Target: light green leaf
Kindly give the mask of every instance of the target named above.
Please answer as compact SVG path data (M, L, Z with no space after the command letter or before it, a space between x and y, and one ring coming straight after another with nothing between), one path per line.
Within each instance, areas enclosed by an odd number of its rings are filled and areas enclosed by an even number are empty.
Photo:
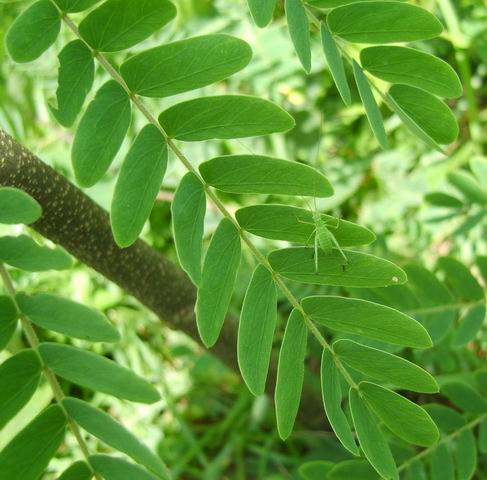
M376 77L391 83L403 84L422 89L441 97L454 98L462 95L462 86L458 76L451 66L436 56L407 47L395 46L376 46L364 49L360 53L361 64L364 69Z
M318 254L318 273L315 269L314 248L294 247L277 250L270 253L268 258L275 271L287 278L304 283L369 288L403 284L407 279L406 274L398 267L385 259L362 253L347 250L344 252L348 260L348 264L344 265L344 259L335 248L331 254L327 255L320 250Z
M365 456L377 472L385 479L400 480L395 463L386 439L380 429L378 419L368 408L364 401L359 396L358 390L354 389L350 389L350 405L352 417L355 428L360 444Z
M341 56L335 41L328 28L325 22L321 22L321 37L323 50L327 61L328 66L341 97L347 106L351 105L351 94L344 68L343 60Z
M74 40L66 45L58 56L60 65L58 77L57 102L57 108L51 106L50 109L58 122L63 126L68 127L72 126L77 116L81 110L87 95L91 89L93 84L95 68L93 54L85 44L80 40Z
M175 6L167 0L139 0L135 2L131 0L108 0L86 17L79 25L79 31L82 37L94 50L102 52L112 52L126 49L144 40L160 29L174 18L177 12Z
M413 444L427 447L435 444L439 438L439 432L437 427L429 415L424 409L397 393L370 382L361 382L359 385L359 391L365 401L375 413L394 434L406 441Z
M455 462L458 479L469 480L473 478L477 471L477 448L475 438L472 430L468 429L461 432L456 440L455 457Z
M121 458L113 457L106 455L90 455L89 460L95 471L101 475L106 480L157 480L157 478L139 466L131 463Z
M0 453L0 470L3 478L10 480L33 480L38 479L45 469L64 439L66 427L66 418L60 406L54 405L45 410L30 423L19 433L10 442Z
M93 475L91 470L89 466L83 461L79 461L74 463L64 471L58 480L90 480Z
M214 158L201 164L199 168L201 175L208 184L224 192L235 193L276 194L289 195L297 195L317 197L328 197L333 195L333 189L326 177L310 166L296 162L257 155L229 155Z
M85 430L100 440L116 450L126 454L138 463L144 466L164 479L168 478L167 468L159 458L151 452L149 448L139 441L137 437L117 422L108 414L92 406L88 403L75 398L67 398L63 400L63 405L66 409L70 417L80 426Z
M267 135L273 133L287 131L294 127L295 123L292 117L285 111L278 106L266 100L257 97L233 95L203 97L179 103L162 112L158 119L160 123L171 138L187 141L199 141L213 139L233 139L237 138Z
M483 205L487 204L487 194L476 179L469 173L460 170L458 171L450 172L447 177L449 183L451 184L471 202L476 204Z
M268 25L272 18L273 13L277 2L277 0L248 0L248 4L252 17L254 21L258 27L263 28Z
M432 346L431 339L422 325L410 317L399 311L389 307L360 299L331 296L312 296L302 299L302 305L304 310L313 320L334 330L347 333L356 334L369 338L379 340L397 345L402 345L417 348L427 348Z
M349 366L379 381L390 383L398 387L419 392L430 393L435 393L440 390L435 380L429 373L413 363L395 355L345 339L341 339L333 344L333 350L340 360Z
M387 136L385 130L382 116L368 81L361 68L354 60L353 62L353 69L356 83L369 123L374 134L382 148L385 150L388 146Z
M272 274L262 265L258 265L254 272L246 292L241 312L238 330L238 341L237 346L238 362L242 377L251 392L257 396L264 393L272 348L273 337L277 319L277 293Z
M12 419L30 399L35 392L38 386L42 370L42 366L38 356L33 350L24 350L14 355L3 362L0 366L0 430L4 427L8 421Z
M336 8L331 11L327 18L328 25L331 32L350 42L375 44L408 42L437 37L442 33L443 28L439 20L429 12L419 7L405 3L386 1L362 2Z
M141 130L131 147L121 167L112 201L111 212L111 224L116 243L123 248L127 247L136 241L140 234L146 221L149 217L161 186L167 166L168 156L167 144L161 132L154 125L148 124Z
M119 333L117 331L104 315L95 310L61 297L46 293L41 293L36 295L30 296L23 294L18 294L16 298L18 304L22 312L35 324L41 327L72 337L79 338L94 342L117 342L120 338Z
M447 105L442 101L436 97L420 89L404 85L393 85L389 91L389 95L402 111L406 115L429 137L440 144L448 144L454 141L457 137L459 132L459 128L454 115Z
M333 468L334 463L327 461L319 460L315 460L304 463L298 468L299 478L303 480L323 480L331 469Z
M314 227L313 214L310 210L286 205L269 204L267 205L254 205L242 208L236 211L236 219L243 229L255 235L265 238L304 244L312 244ZM321 218L325 221L338 223L338 228L329 228L341 246L351 246L366 245L372 243L376 238L373 232L364 227L345 220L340 220L322 213Z
M100 0L54 0L55 2L63 12L70 13L75 13L83 11L88 9L94 5L100 2Z
M38 0L30 6L19 15L11 26L6 35L5 41L8 52L14 61L21 63L29 62L35 60L51 46L55 41L60 31L61 24L61 20L59 12L50 0Z
M450 381L441 386L441 393L460 409L464 411L477 414L481 414L487 412L487 402L483 396L471 387L464 383L454 381Z
M452 208L458 209L463 207L463 202L456 197L442 192L433 192L425 195L424 200L428 203L432 205L437 207Z
M118 365L113 361L88 351L66 345L60 345L52 343L42 343L39 347L39 353L48 367L57 375L75 384L121 398L142 403L156 403L160 398L159 394L153 386L131 371Z
M249 45L244 41L232 36L220 34L213 34L196 37L168 44L147 50L128 59L121 67L121 74L132 92L139 95L149 97L165 97L197 89L224 79L245 68L251 60L252 51Z
M239 267L241 255L240 235L230 219L224 218L220 223L213 236L206 255L203 268L201 281L198 291L196 306L196 314L199 333L205 346L210 347L216 343L228 309Z
M285 12L289 31L295 50L304 69L309 74L311 70L311 53L310 32L309 23L304 4L302 0L285 0Z
M176 192L171 207L173 228L175 245L179 261L182 267L190 277L195 285L199 285L201 280L202 260L202 245L204 230L204 220L206 209L206 198L204 186L194 173L188 172L182 179Z
M13 335L15 331L17 325L17 321L18 317L16 307L10 297L6 296L0 295L0 352L6 347Z
M38 202L29 195L23 191L15 188L7 187L0 187L0 224L31 224L38 220L42 214L42 209Z
M480 424L479 429L478 445L480 453L484 453L483 454L487 453L487 417L484 417Z
M307 345L307 338L308 330L303 318L299 311L293 309L289 317L280 349L275 394L276 419L279 435L281 439L286 440L292 432L294 424L299 408L304 378L304 367Z
M341 406L342 400L342 393L340 381L340 374L334 360L333 355L328 348L323 351L321 362L321 386L323 402L326 415L337 437L343 446L354 455L358 455L359 451L352 434L351 428Z
M31 272L37 272L51 270L60 270L69 269L72 265L72 258L61 248L51 248L39 245L29 237L25 235L21 235L16 237L6 236L0 238L0 261L19 269Z
M462 300L469 301L480 301L485 299L485 292L475 277L473 276L468 267L459 261L451 257L441 257L438 261L438 266L446 275L447 283L452 289Z
M433 452L431 458L431 480L455 480L453 457L450 452L448 446L444 443L440 443L437 448Z
M131 109L129 97L123 88L116 82L112 80L104 84L97 93L94 99L89 105L79 124L74 140L72 151L72 158L74 171L78 184L83 187L89 187L97 183L107 170L121 146L129 126L131 118Z
M457 348L464 346L471 341L473 341L483 325L486 315L486 309L484 305L478 305L469 309L465 315L461 320L459 325L452 339L452 346Z
M470 167L478 181L484 188L487 187L487 159L483 157L475 157L470 160Z
M361 480L378 480L377 472L373 469L367 461L363 460L345 460L335 465L329 472L325 480L350 480L354 479Z

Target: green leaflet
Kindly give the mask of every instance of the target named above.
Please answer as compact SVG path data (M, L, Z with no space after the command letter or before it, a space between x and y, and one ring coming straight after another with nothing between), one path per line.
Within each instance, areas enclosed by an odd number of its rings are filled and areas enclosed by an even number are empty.
M393 85L389 91L390 96L394 102L411 121L436 143L443 144L448 144L454 141L457 137L459 132L459 128L454 115L447 105L442 101L436 97L420 89L404 85Z
M487 453L487 418L484 418L480 424L479 429L479 434L478 441L479 451L484 454Z
M267 135L273 133L287 131L294 127L295 123L293 118L285 111L275 104L263 99L251 96L229 95L197 98L177 104L162 112L159 117L159 122L171 138L187 141L199 141L213 139L232 139L246 137Z
M444 443L440 443L437 448L433 452L431 458L431 480L455 480L453 457L450 453L448 446Z
M331 32L350 42L375 44L408 42L436 37L442 33L443 28L439 20L429 12L419 7L405 3L386 1L362 2L336 8L331 11L327 18L327 22Z
M351 95L350 90L346 76L343 61L335 41L328 28L325 22L321 22L321 37L323 50L331 73L340 95L344 102L347 106L351 105Z
M93 84L95 68L93 54L85 44L80 40L74 40L66 45L58 56L60 65L58 77L57 102L57 108L51 106L50 110L60 124L66 127L71 127L82 108L87 95L91 89Z
M121 67L121 74L132 92L142 96L151 97L165 97L197 89L227 78L247 66L252 56L252 51L249 45L244 41L232 36L220 34L213 34L196 37L168 44L147 50L128 59Z
M359 299L334 296L312 296L304 298L301 302L304 310L313 320L334 330L342 332L355 334L397 345L409 346L416 348L427 348L432 346L431 339L422 325L410 317L392 308L382 305Z
M62 248L56 248L52 249L48 247L39 245L29 237L25 235L21 235L16 237L6 236L0 238L0 261L17 268L31 272L37 272L51 270L63 270L72 267L72 259Z
M478 305L469 309L461 321L452 339L452 347L460 347L464 346L471 341L474 340L483 325L486 315L486 309L484 305Z
M307 345L307 338L308 330L303 318L299 311L293 309L289 317L280 349L275 394L276 421L280 438L286 440L292 432L295 420L298 412L304 378L304 367Z
M341 406L342 400L342 393L340 381L340 374L334 360L333 355L328 348L323 351L321 362L321 384L322 396L326 415L337 437L343 446L354 455L358 455L359 451L352 434L350 426Z
M368 81L361 68L354 60L353 62L353 71L358 89L369 123L374 134L382 148L386 149L388 145L386 133L384 128L383 119L379 108L377 104Z
M485 296L484 290L470 271L469 268L459 261L451 257L441 257L438 261L438 268L446 273L446 279L447 283L455 293L459 296L461 300L470 301L477 301L484 300Z
M392 263L384 259L359 252L345 251L348 261L348 265L344 265L344 259L335 248L331 254L326 255L320 249L319 253L318 272L315 271L314 249L305 247L293 247L274 251L269 254L268 258L274 270L285 277L303 283L370 288L383 286L398 285L406 282L407 278L405 273L398 267Z
M391 83L397 83L419 88L441 97L454 98L462 95L462 86L458 76L451 66L436 56L407 47L395 46L376 46L364 49L360 53L360 59L362 67L374 76Z
M311 52L310 35L309 22L304 4L302 0L285 0L285 12L289 31L295 50L304 69L309 74L311 70Z
M413 363L406 360L398 356L370 347L366 346L350 340L343 339L333 343L333 350L340 360L354 369L368 375L378 381L390 383L400 388L427 393L435 393L440 390L435 380L429 373Z
M204 220L206 209L206 198L204 186L194 173L188 172L181 181L176 191L171 207L174 238L177 254L181 266L190 277L195 285L199 285L201 278L202 248L202 244L204 229Z
M0 187L0 224L31 224L38 220L42 214L42 210L38 202L29 195L21 190L10 187Z
M258 27L263 28L268 25L272 18L273 13L277 2L277 0L248 0L248 4L252 17L254 21Z
M262 265L258 265L253 274L245 295L239 322L237 349L239 367L243 378L250 391L257 396L264 393L272 348L273 337L277 319L277 293L272 274Z
M123 0L108 0L92 12L80 23L79 28L80 35L94 50L104 52L112 52L126 49L141 42L160 29L174 18L177 12L175 6L168 0Z
M159 393L153 386L131 371L118 365L113 361L88 351L66 345L60 345L53 343L42 343L39 347L39 352L45 363L55 374L75 384L121 398L140 403L154 403L160 399Z
M30 62L36 59L50 47L55 41L59 33L61 25L61 19L58 11L50 0L38 0L21 13L16 19L7 32L5 40L7 49L13 60L20 63Z
M92 472L88 465L83 461L79 461L74 463L64 471L58 480L90 480L92 477Z
M455 452L455 462L457 474L457 478L462 479L469 479L473 478L477 470L477 447L474 435L472 430L468 429L461 432L457 438Z
M123 88L116 82L112 80L104 84L97 93L94 99L89 105L79 124L75 137L72 150L72 158L74 171L78 184L83 187L89 187L97 183L107 170L118 151L124 139L131 120L131 107L129 97Z
M0 470L3 478L10 480L33 480L39 478L46 468L51 459L64 439L66 427L66 418L60 406L54 405L45 410L23 429L0 453Z
M298 470L299 474L299 478L303 480L321 480L325 478L328 473L333 467L333 463L329 461L314 460L305 463L300 466Z
M477 180L483 188L487 187L487 159L480 157L475 157L470 160L470 167L475 176Z
M422 460L414 460L409 466L406 471L405 480L427 480L427 477L425 467L421 461Z
M467 172L460 171L449 172L447 178L449 183L453 185L456 189L464 195L468 201L476 204L483 205L487 204L487 194L475 178Z
M441 393L451 401L455 405L462 410L468 412L478 414L487 413L487 402L484 397L471 387L464 383L451 381L442 385L441 388Z
M142 443L138 440L136 436L126 429L109 415L85 402L78 399L68 397L63 400L63 405L66 409L70 417L80 426L85 430L100 440L116 450L126 454L136 461L164 479L168 478L167 469L163 462L155 455Z
M131 463L121 458L113 457L106 455L90 455L89 460L90 463L96 472L100 474L105 480L158 480L157 478L139 466Z
M63 12L71 13L75 13L80 12L87 9L100 2L100 0L54 0L55 2Z
M365 401L375 413L394 434L406 441L413 444L427 447L435 444L439 438L439 431L432 419L424 409L400 395L390 390L370 382L361 382L359 385L359 391Z
M337 7L354 3L358 3L360 1L377 1L375 0L308 0L307 3L317 8L328 9L336 8Z
M462 415L452 408L446 406L441 404L432 403L432 404L423 405L424 408L432 418L442 432L447 433L451 433L463 427L466 423Z
M352 417L355 428L360 444L365 456L376 471L380 474L382 478L390 480L399 480L399 476L397 472L396 466L388 444L383 434L380 429L378 420L368 408L364 401L359 396L358 390L354 389L350 389L350 405Z
M43 293L31 296L23 294L18 294L16 299L21 311L35 324L39 326L68 336L82 339L94 342L117 342L120 338L119 333L104 315L95 310L61 297L46 293Z
M113 196L111 210L111 224L116 243L123 248L127 247L136 241L140 234L146 221L149 217L162 183L167 166L168 156L167 144L161 132L154 125L148 124L141 130L131 147L122 165Z
M16 307L10 297L6 296L0 296L0 353L9 342L15 331L17 324L17 319L18 317Z
M38 355L32 350L24 350L14 355L3 362L0 366L0 430L4 427L7 422L13 418L30 399L35 392L39 383L42 368Z
M217 228L210 243L205 259L200 283L197 296L196 309L197 326L202 340L206 347L211 347L216 343L228 309L239 267L241 255L240 235L230 219L224 218Z
M361 480L376 480L378 479L376 471L372 468L368 462L364 460L345 460L335 465L329 472L325 480L350 480L354 479Z
M433 192L425 195L424 200L428 203L434 206L438 207L451 208L455 208L455 209L463 207L463 202L456 197L442 192Z
M245 230L255 235L265 238L312 245L314 225L312 212L306 209L292 206L272 204L254 205L242 208L236 211L236 218L240 226ZM338 228L330 229L340 245L345 247L349 246L368 245L376 239L375 234L367 228L348 221L335 219L338 222ZM326 221L334 219L331 215L322 214L321 218Z
M235 193L276 194L289 195L297 195L317 197L328 197L333 195L333 189L327 178L312 167L300 163L258 155L229 155L214 158L201 164L199 168L201 175L208 184L224 192Z

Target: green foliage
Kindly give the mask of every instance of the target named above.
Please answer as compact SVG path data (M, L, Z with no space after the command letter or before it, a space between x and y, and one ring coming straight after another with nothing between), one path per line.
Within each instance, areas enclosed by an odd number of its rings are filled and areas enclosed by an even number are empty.
M35 200L23 192L16 189L6 187L4 188L0 188L0 223L7 224L29 224L33 223L41 217L41 207Z
M304 69L309 74L311 70L311 55L310 32L309 24L304 3L300 0L285 0L285 9L287 22L291 38L293 42L295 50Z

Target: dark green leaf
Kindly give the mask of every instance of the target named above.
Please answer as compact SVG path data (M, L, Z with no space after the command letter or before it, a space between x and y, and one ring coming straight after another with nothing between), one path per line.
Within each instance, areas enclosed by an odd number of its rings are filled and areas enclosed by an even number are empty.
M356 370L370 376L379 381L390 383L398 387L420 392L429 393L435 393L439 391L439 387L434 379L429 373L413 363L392 354L348 340L344 339L334 342L333 349L340 360Z
M87 95L91 89L93 84L95 68L93 54L81 40L74 40L65 46L58 56L60 64L58 78L57 101L57 108L51 107L50 109L58 122L63 126L68 127L72 126L77 116L81 110Z
M4 296L0 296L0 352L6 347L13 335L15 331L17 324L17 319L18 317L16 307L10 297Z
M59 33L61 25L61 20L60 15L57 9L50 0L38 0L30 6L18 16L7 32L5 42L9 53L13 60L20 63L29 62L35 60L51 46L55 41Z
M328 197L333 195L333 189L327 178L312 167L300 163L258 155L228 155L214 158L201 164L199 168L201 175L208 184L222 191L233 193L243 193L297 195L319 197Z
M440 207L451 208L462 208L464 204L461 200L451 195L440 192L431 192L424 197L425 201L434 206Z
M292 117L285 111L278 106L266 100L257 97L233 95L223 95L225 96L202 97L177 104L164 111L159 117L159 121L170 137L180 140L189 141L197 141L213 139L229 139L267 135L273 133L287 131L294 127L295 123Z
M479 429L478 445L480 453L484 453L483 454L487 453L487 417L484 417L480 424Z
M42 210L38 202L29 195L21 190L9 187L2 187L0 190L0 224L31 224L38 220L42 214Z
M240 237L237 229L229 219L224 218L220 223L213 236L206 255L203 268L201 281L198 292L196 306L196 313L198 329L203 342L208 347L213 346L217 340L229 306L240 263L241 251Z
M9 420L13 418L30 399L35 392L38 386L42 369L41 363L37 354L31 350L26 350L18 353L3 362L0 366L0 429L2 429Z
M94 5L100 2L100 0L54 0L55 2L63 12L70 13L75 13L83 11L88 9Z
M92 478L93 474L90 468L84 461L79 461L74 463L67 469L61 475L58 480L89 480Z
M107 170L118 151L124 139L131 120L131 109L129 97L123 88L116 82L112 80L103 85L97 93L81 120L76 133L73 145L72 156L74 170L77 181L81 187L88 187L97 183Z
M382 148L387 149L388 144L382 116L368 81L361 68L354 60L353 63L353 70L360 97L364 106L369 123L374 134Z
M403 284L407 279L406 274L397 266L386 260L367 254L345 250L345 254L349 263L344 264L344 259L335 248L331 254L327 255L320 250L318 254L318 273L315 269L314 248L294 247L274 251L269 254L269 260L274 270L287 278L304 283L369 288Z
M431 459L431 480L455 480L453 460L453 457L450 453L448 447L445 443L440 443L437 448L433 452Z
M464 346L475 338L483 325L486 315L486 309L484 305L478 305L469 309L461 321L452 339L452 347L460 347Z
M277 292L271 272L261 264L254 271L243 302L238 330L238 342L237 346L238 362L242 377L252 393L257 396L264 394L272 347L273 337L277 319Z
M449 64L434 56L411 48L398 46L376 46L367 48L361 51L360 58L362 67L376 77L391 83L402 84L420 88L440 97L454 98L462 95L462 86L457 74Z
M423 405L423 407L428 413L441 431L448 434L463 427L466 423L462 415L454 409L441 404L432 403L432 404Z
M362 2L344 6L332 10L327 18L328 26L333 33L350 42L375 44L407 42L418 40L434 38L442 33L443 27L437 18L427 11L419 7L405 3L386 1L378 1L376 2Z
M128 247L137 240L151 212L161 185L167 167L168 153L165 139L159 130L153 125L149 124L144 127L136 138L127 155L122 165L114 193L111 209L111 223L115 240L120 247Z
M100 474L106 480L157 480L157 478L139 466L128 462L121 458L113 457L106 455L91 455L89 458L90 463L96 472Z
M359 299L334 296L313 296L302 299L303 309L313 320L334 330L358 335L398 345L402 345L417 348L427 348L432 346L431 340L423 326L410 317L392 308L382 305Z
M61 297L55 295L44 293L31 296L20 294L17 295L17 302L22 312L35 324L44 328L72 337L79 338L95 342L117 342L120 338L117 331L104 315L95 310Z
M52 343L42 343L39 348L39 353L48 367L57 375L75 384L131 401L145 403L154 403L160 399L159 393L153 386L129 370L118 365L113 361L90 352L66 345L60 345Z
M45 410L23 429L0 453L0 470L3 478L10 480L36 480L42 474L64 439L66 427L66 418L60 406L54 405Z
M342 400L342 393L340 381L340 374L335 363L333 355L329 349L323 350L321 365L321 382L322 396L326 415L337 437L343 446L354 455L358 455L359 451L352 434L350 426L341 406Z
M103 52L110 52L124 50L144 40L160 29L174 18L177 12L173 4L167 0L139 0L135 2L131 0L108 0L86 17L79 25L79 31L83 39L95 50Z
M306 353L308 329L300 312L294 309L291 313L289 317L280 349L275 394L276 419L279 435L281 439L286 440L292 432L295 420L298 412L301 396L304 377L304 365Z
M438 261L438 265L439 269L445 272L447 282L455 293L463 300L468 301L479 301L484 300L485 294L483 289L477 280L472 274L467 266L452 257L441 257Z
M447 177L449 182L471 202L476 204L483 205L487 204L487 194L476 179L469 173L462 171L457 171L453 172L450 172Z
M194 173L188 172L182 179L176 192L171 206L174 236L175 245L179 261L182 267L190 277L195 285L199 285L201 278L202 248L202 244L204 229L204 220L206 209L206 198L204 186Z
M248 5L255 23L258 27L263 28L271 21L277 0L248 0Z
M129 431L116 421L109 415L85 402L74 398L67 398L62 402L70 417L85 430L116 450L124 453L162 478L168 478L168 474L167 469L163 462L155 455Z
M477 471L477 451L475 438L473 432L469 429L468 429L461 432L456 440L455 457L456 470L458 479L467 480L472 479Z
M455 405L462 410L477 414L481 414L487 412L487 402L483 396L471 387L464 383L451 381L442 385L441 388L441 393L445 396Z
M51 270L60 270L69 269L72 265L72 259L65 251L60 248L56 248L52 249L48 247L39 245L29 237L25 235L21 235L17 237L7 236L0 238L0 261L19 269L32 272L37 272Z
M295 50L304 69L309 74L311 70L311 55L310 32L308 17L307 16L305 6L302 0L285 0L285 12L289 31Z
M149 97L165 97L197 89L224 79L243 69L251 61L252 51L247 43L239 39L228 35L215 34L196 37L168 44L148 50L128 59L121 67L121 73L131 91L139 95Z
M301 465L298 470L299 476L302 480L323 480L332 468L334 464L329 461L324 461L316 460L307 462Z
M326 477L326 480L350 480L354 479L361 480L377 480L378 478L377 473L366 460L346 460L337 464L331 469ZM323 478L319 479L323 480Z

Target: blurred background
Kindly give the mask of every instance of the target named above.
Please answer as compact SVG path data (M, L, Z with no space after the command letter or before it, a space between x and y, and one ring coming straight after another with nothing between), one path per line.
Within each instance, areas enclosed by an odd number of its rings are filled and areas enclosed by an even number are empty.
M220 84L169 99L146 99L152 111L156 113L185 98L228 92L250 94L271 99L292 113L298 126L290 133L259 139L184 144L184 153L195 165L218 154L258 153L305 162L323 170L335 187L336 195L317 203L319 209L367 226L377 234L377 241L366 250L402 265L414 261L431 269L440 255L451 255L467 265L478 255L487 255L487 205L468 197L447 180L453 171L470 171L470 161L487 153L487 8L483 0L423 0L420 5L437 14L447 28L440 38L415 45L444 59L457 70L464 86L464 96L451 104L460 125L460 136L445 156L420 143L384 105L383 114L391 148L383 152L372 135L355 89L352 106L344 107L327 69L317 33L313 32L313 70L308 77L301 68L288 35L281 1L270 26L260 31L251 20L245 0L174 0L179 12L177 20L157 36L143 43L143 48L206 33L227 32L246 40L253 47L254 57L247 69ZM103 310L117 326L123 337L119 344L94 347L154 382L163 393L163 401L154 406L124 403L102 394L75 393L105 408L160 453L178 479L299 479L298 466L311 459L338 461L348 457L326 428L325 416L298 424L287 443L280 442L276 431L273 402L269 397L252 397L238 375L230 371L205 350L179 332L171 330L121 290L81 264L70 272L30 275L17 274L15 280L26 292L42 290L56 292ZM30 2L0 0L0 126L46 162L71 179L70 151L74 133L59 126L49 112L48 104L54 102L57 80L57 52L71 38L66 30L60 35L57 45L32 64L14 64L6 54L2 39L15 16ZM171 232L170 203L179 180L185 172L176 158L172 158L158 199L143 237L164 255L177 261ZM481 333L472 352L450 354L433 368L439 375L451 375L481 364L487 347L487 337ZM0 450L12 436L51 400L49 388L41 389L22 413L0 433ZM128 140L104 180L86 192L100 204L109 209L117 171L130 143ZM255 260L246 254L231 308L237 316ZM320 350L310 339L308 362L310 390L319 390L318 377ZM68 466L78 453L68 441L51 466L58 471ZM230 210L254 203L258 199L221 194ZM326 287L292 286L297 295L334 292ZM290 306L282 300L276 345L278 347ZM209 205L206 224L208 240L220 217ZM440 342L422 364L433 362L445 350ZM438 199L437 192L449 194L459 200L448 205ZM143 119L135 114L131 128L134 135L143 125ZM256 245L267 251L272 248L272 242L255 238ZM23 348L20 333L9 350ZM106 80L102 71L97 74L95 88ZM487 478L481 460L477 479ZM116 63L122 62L124 53L109 56Z

